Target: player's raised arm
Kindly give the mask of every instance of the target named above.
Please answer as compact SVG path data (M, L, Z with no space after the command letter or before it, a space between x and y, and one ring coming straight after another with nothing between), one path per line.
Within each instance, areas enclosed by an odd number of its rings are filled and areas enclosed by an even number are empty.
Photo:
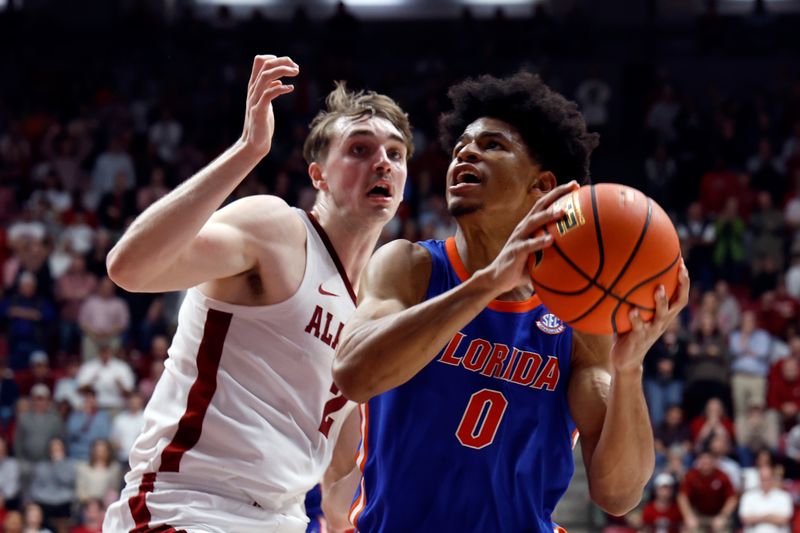
M555 199L575 189L578 185L572 182L556 188L541 199L515 229L499 255L492 263L453 289L422 303L431 276L431 260L427 251L419 245L400 240L387 244L373 256L361 280L358 308L344 328L333 367L334 381L347 398L360 402L407 382L430 362L455 333L481 312L492 299L524 283L527 276L526 262L529 254L552 244L548 236L532 238L532 233L538 228L560 216L562 211L547 209Z
M274 128L272 100L293 90L293 85L284 85L280 78L298 75L299 68L290 58L262 55L255 58L249 83L243 132L237 142L202 170L142 213L108 255L107 262L110 277L119 285L130 291L150 292L185 288L204 281L236 275L254 266L255 258L247 246L248 238L239 218L222 214L218 217L211 217L214 212L256 165L270 150Z
M616 515L623 515L639 504L644 487L652 475L655 459L653 435L642 386L642 363L646 353L688 301L689 280L686 268L682 266L679 277L679 285L672 303L668 302L662 285L655 293L656 311L653 321L645 324L634 310L630 316L633 330L617 337L588 335L575 332L571 375L568 395L571 414L581 435L580 439L592 500L607 512Z

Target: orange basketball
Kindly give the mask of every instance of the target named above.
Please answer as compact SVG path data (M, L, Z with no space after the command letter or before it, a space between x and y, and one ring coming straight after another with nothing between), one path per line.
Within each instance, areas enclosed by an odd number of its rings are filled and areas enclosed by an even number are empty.
M528 266L535 289L547 309L578 331L598 334L623 333L632 329L628 313L636 306L645 321L651 320L655 310L654 292L659 283L664 285L669 300L677 287L681 255L677 233L670 219L658 204L636 189L618 184L603 183L583 187L559 199L556 204L564 207L565 215L556 222L548 224L545 229L553 238L553 245L529 257Z

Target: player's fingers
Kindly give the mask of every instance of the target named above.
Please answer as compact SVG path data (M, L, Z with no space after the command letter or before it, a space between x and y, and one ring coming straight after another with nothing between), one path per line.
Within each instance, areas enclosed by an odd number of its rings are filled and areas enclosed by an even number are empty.
M254 87L253 94L253 98L259 98L263 91L271 87L272 84L280 78L287 77L295 77L299 72L299 67L290 65L282 65L272 68L263 70L259 75L259 79Z
M558 186L546 194L536 202L532 210L533 211L543 211L559 198L573 192L579 188L579 184L574 180Z
M265 90L264 90L254 108L254 109L257 114L266 109L270 102L282 94L286 94L291 92L295 89L293 85L285 85L276 79L271 86Z
M532 234L537 229L562 217L564 213L563 207L552 206L545 210L538 212L530 211L515 229L515 234L526 238Z
M254 72L254 76L248 88L248 99L258 99L258 96L265 86L263 80L267 79L266 84L268 84L270 75L269 70L280 67L294 67L299 73L299 67L292 59L287 56L282 57L270 56L265 56L261 63L258 71ZM280 76L271 76L271 79L275 79Z
M266 60L277 58L273 55L256 55L254 59L250 77L248 84L248 88L255 84L256 79L263 65Z
M629 318L633 331L638 333L643 332L645 328L645 324L641 317L640 313L638 309L634 308L629 313Z
M678 285L677 290L676 290L670 303L670 309L677 313L688 304L690 288L690 280L688 270L683 263L683 259L679 270Z
M527 257L530 254L548 247L552 245L553 241L551 234L545 234L538 237L526 239L520 242L520 244L516 250L517 254L523 255Z
M668 318L669 306L664 285L660 285L654 290L655 308L655 312L654 321L656 321Z

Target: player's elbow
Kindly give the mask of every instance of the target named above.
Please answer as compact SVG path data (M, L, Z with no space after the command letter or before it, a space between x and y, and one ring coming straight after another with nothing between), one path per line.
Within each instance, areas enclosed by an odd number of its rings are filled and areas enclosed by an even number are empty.
M374 395L362 365L355 364L345 357L340 357L338 354L333 364L333 378L334 382L344 397L352 401L359 403L365 403Z
M634 489L622 487L613 489L599 490L590 488L590 496L593 502L601 508L605 512L614 516L622 516L633 510L641 501L643 493L643 489Z
M111 249L106 258L106 266L109 278L118 286L129 292L142 292L144 285L141 275L136 266L135 262L130 260L124 250L118 244Z

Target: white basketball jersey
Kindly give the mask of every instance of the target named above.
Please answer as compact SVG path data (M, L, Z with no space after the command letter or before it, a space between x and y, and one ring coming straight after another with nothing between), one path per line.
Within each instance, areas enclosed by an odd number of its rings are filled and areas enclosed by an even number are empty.
M323 229L304 212L297 210L307 227L307 256L304 276L298 292L284 302L267 306L237 306L214 300L194 288L189 290L180 310L178 326L163 373L144 412L145 425L130 454L131 470L126 477L129 486L141 484L143 494L162 483L250 501L265 509L280 510L295 503L320 480L330 460L342 422L355 405L344 398L333 385L331 367L343 325L355 310L355 294Z

